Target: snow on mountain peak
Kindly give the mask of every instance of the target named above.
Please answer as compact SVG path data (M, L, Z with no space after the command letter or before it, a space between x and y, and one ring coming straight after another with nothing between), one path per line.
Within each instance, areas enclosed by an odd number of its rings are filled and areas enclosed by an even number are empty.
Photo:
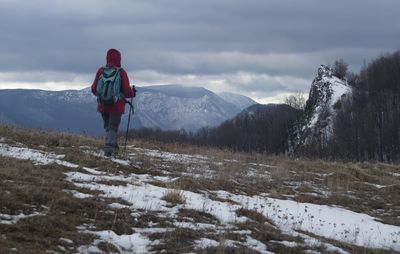
M250 98L242 95L229 92L222 92L217 95L226 101L235 105L243 109L258 103Z

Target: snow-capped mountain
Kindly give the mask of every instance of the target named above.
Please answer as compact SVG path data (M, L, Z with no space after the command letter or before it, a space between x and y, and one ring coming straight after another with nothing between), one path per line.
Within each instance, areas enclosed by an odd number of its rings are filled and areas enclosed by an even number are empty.
M216 126L228 119L233 117L243 109L243 104L235 104L225 100L214 93L206 89L198 87L188 87L177 85L170 85L166 86L160 86L144 87L139 89L138 97L134 100L135 108L137 109L136 124L145 127L157 128L165 130L170 130L183 129L191 131L206 126Z
M216 126L222 122L234 116L244 109L243 103L234 104L206 89L198 87L188 87L180 85L167 85L161 86L139 87L137 97L133 100L135 108L135 114L131 125L135 128L145 127L166 130L184 129L189 132L205 126ZM0 123L10 123L29 127L94 134L103 134L101 118L96 111L96 97L91 94L90 87L80 90L53 91L16 89L10 90L0 90ZM121 126L126 126L127 116L125 113Z
M301 131L300 143L305 145L310 144L315 141L323 145L327 141L329 141L333 133L333 127L337 112L337 110L344 101L350 99L352 92L346 81L338 78L332 75L332 71L328 66L321 65L318 70L318 75L313 81L311 87L305 110L304 121Z
M222 92L217 94L219 96L226 101L231 103L239 107L244 109L250 106L258 103L246 96L241 95L229 92Z
M96 134L100 132L101 128L101 120L98 115L94 113L96 109L96 99L91 95L90 88L81 90L51 91L20 89L14 89L0 90L0 123L5 123L18 125L28 127L66 131L81 133L87 133Z

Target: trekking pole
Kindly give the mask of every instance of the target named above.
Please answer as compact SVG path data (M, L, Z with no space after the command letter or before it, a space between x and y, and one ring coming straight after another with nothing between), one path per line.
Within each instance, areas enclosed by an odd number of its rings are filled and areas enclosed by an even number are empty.
M134 108L132 103L133 99L133 96L130 101L126 100L125 99L125 103L126 103L130 106L128 120L126 134L125 139L124 150L124 154L126 158L126 150L128 135L129 127L130 123L131 113L133 116L134 112Z

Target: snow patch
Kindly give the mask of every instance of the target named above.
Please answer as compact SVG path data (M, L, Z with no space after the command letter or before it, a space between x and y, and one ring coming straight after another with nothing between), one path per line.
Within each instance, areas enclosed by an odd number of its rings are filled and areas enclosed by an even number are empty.
M118 203L111 203L113 204L109 204L108 206L113 209L121 209L128 208L129 210L130 206L129 206Z
M194 243L194 249L205 249L211 247L215 247L219 246L219 243L217 241L210 239L206 238L202 238L198 240L195 240Z
M179 228L187 228L195 230L214 230L217 228L216 225L210 224L201 223L183 222L174 222L174 226L178 227Z
M376 184L365 182L363 182L364 184L372 186L378 189L379 189L391 186L392 185L382 185Z
M290 248L294 248L299 246L299 243L295 242L285 241L278 241L272 240L269 242L274 243L275 243L283 245Z
M131 163L127 160L125 160L113 158L111 160L114 162L123 166L129 166L130 164Z
M96 175L103 175L106 173L102 171L99 171L96 169L89 168L85 167L83 167L84 170L91 174Z
M60 158L64 158L66 155L57 155L53 153L49 153L39 150L22 147L16 147L10 146L6 144L0 144L0 156L8 157L25 160L29 160L33 161L36 165L46 165L55 163L64 166L71 168L77 168L80 166L75 164L68 162L60 160Z
M270 219L284 231L290 231L300 229L323 237L370 248L379 248L400 250L400 227L381 223L375 218L368 215L351 211L341 208L324 205L317 205L309 203L302 203L289 200L284 200L276 199L260 196L255 196L251 197L242 195L236 195L222 191L217 192L219 197L230 199L234 201L259 212Z
M150 251L146 248L152 245L159 244L159 240L151 241L147 237L140 233L134 233L131 235L116 235L113 231L109 230L99 231L92 231L86 230L81 233L88 233L93 234L99 237L101 239L96 239L93 243L87 246L82 246L78 248L78 253L104 253L97 247L99 243L104 242L104 241L112 244L118 249L119 253L147 253Z
M252 249L259 252L259 253L266 254L275 254L272 252L267 251L267 246L261 242L249 236L247 236L246 241L247 246Z
M273 221L284 232L295 234L298 229L331 239L371 248L379 248L400 250L400 227L380 223L373 217L361 213L357 213L341 208L321 205L269 198L265 195L252 196L238 195L223 191L214 192L221 198L234 201L240 205L212 200L206 195L183 190L183 195L186 201L184 205L178 205L171 208L162 198L169 189L138 181L133 184L132 178L140 178L144 180L150 180L152 176L148 175L142 176L131 175L126 177L118 176L88 175L77 172L65 173L70 177L66 178L79 187L103 192L101 196L113 198L121 198L128 202L131 210L141 209L163 213L170 217L175 217L180 208L192 209L208 213L216 217L222 224L227 226L233 223L245 222L248 218L236 216L236 210L243 207L257 211ZM105 179L117 179L129 183L123 186L101 184L96 182ZM176 223L177 227L182 227L210 229L210 225L195 223ZM263 248L258 244L257 250Z
M73 244L74 242L72 240L65 238L59 238L59 240L68 244Z
M208 157L201 155L194 155L182 154L167 152L162 151L158 150L135 148L135 150L139 151L151 157L156 158L162 159L166 161L173 162L186 163L184 164L193 163L199 163L204 162L208 160Z
M71 194L75 197L81 199L90 198L94 196L91 194L82 193L75 190L65 190L63 191Z
M35 212L31 214L25 214L21 212L22 213L16 214L18 215L0 214L0 224L5 224L7 225L16 224L19 220L31 217L42 215L45 213Z

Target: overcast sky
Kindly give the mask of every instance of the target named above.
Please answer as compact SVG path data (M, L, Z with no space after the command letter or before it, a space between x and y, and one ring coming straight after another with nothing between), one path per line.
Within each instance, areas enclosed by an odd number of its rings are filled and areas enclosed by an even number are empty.
M121 51L123 67L127 70L132 83L140 86L158 84L180 84L202 86L216 92L229 91L246 95L262 103L277 102L286 94L296 92L308 92L319 65L332 63L336 59L345 59L352 71L358 72L362 65L384 53L392 52L400 48L400 0L339 0L333 1L311 0L117 0L110 1L96 0L91 1L81 0L0 0L0 88L33 88L59 90L64 89L78 89L90 86L98 67L105 64L105 55L108 48L116 48Z

